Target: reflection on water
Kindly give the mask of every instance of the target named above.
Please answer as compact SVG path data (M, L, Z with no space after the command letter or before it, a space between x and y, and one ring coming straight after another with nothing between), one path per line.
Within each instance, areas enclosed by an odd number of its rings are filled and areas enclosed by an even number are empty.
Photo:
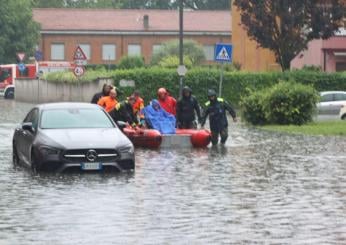
M232 124L230 128L231 136L225 147L202 149L152 150L136 149L136 172L131 174L103 175L94 174L34 175L21 168L13 168L11 162L11 139L15 125L20 121L32 105L0 100L0 244L180 244L346 244L346 139L339 137L310 137L271 133Z

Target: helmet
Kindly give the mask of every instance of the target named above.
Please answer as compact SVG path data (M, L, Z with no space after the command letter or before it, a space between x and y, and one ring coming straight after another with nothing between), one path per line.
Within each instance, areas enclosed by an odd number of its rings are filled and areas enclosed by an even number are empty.
M207 93L207 95L208 97L215 96L217 95L214 89L209 89Z
M187 92L192 93L192 89L190 87L186 86L182 89L183 94L185 92Z
M167 94L167 90L164 88L159 88L157 92L158 96L163 96Z

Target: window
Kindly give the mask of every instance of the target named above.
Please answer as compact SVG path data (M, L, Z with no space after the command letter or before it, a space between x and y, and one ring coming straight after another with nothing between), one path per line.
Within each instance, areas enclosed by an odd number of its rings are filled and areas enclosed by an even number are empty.
M214 60L215 46L213 45L204 45L203 48L205 56L207 61L212 61Z
M337 101L341 101L346 100L346 92L345 94L341 93L336 93L335 96L335 100Z
M26 117L23 122L25 123L30 122L31 122L34 129L36 130L38 125L38 109L35 109L31 110L29 114Z
M159 52L162 47L162 45L160 44L154 44L152 48L152 54L155 54Z
M91 48L89 44L79 44L80 47L87 58L87 60L90 60L91 54Z
M65 59L65 55L64 50L65 52L65 48L64 44L52 44L51 47L51 60L63 60Z
M128 47L128 56L140 56L141 54L141 45L137 44L129 44Z
M103 110L99 109L75 108L67 108L65 109L50 109L42 111L41 121L41 125L40 125L42 129L54 129L77 128L114 128L114 126L108 117Z
M116 45L110 44L106 44L102 45L102 60L107 61L112 60L116 60Z
M333 94L326 94L321 97L321 102L324 102L333 101Z

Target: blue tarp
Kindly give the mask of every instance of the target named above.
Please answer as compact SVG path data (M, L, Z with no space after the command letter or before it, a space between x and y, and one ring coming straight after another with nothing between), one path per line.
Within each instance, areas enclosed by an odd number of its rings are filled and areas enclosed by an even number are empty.
M161 133L164 134L175 134L176 132L175 126L176 124L176 120L175 116L167 112L163 109L161 107L159 103L156 99L155 99L151 101L150 105L149 105L142 109L147 123L149 127L157 130Z

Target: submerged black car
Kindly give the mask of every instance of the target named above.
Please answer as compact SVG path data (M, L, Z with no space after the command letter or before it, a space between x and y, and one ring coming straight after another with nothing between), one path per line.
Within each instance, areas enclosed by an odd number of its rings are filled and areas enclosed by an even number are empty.
M14 164L22 164L31 168L35 171L50 171L63 172L66 170L98 171L111 170L131 170L135 168L134 148L129 139L125 136L107 113L97 105L85 103L52 103L39 105L32 109L25 118L22 124L18 126L15 130L13 138L13 160Z

